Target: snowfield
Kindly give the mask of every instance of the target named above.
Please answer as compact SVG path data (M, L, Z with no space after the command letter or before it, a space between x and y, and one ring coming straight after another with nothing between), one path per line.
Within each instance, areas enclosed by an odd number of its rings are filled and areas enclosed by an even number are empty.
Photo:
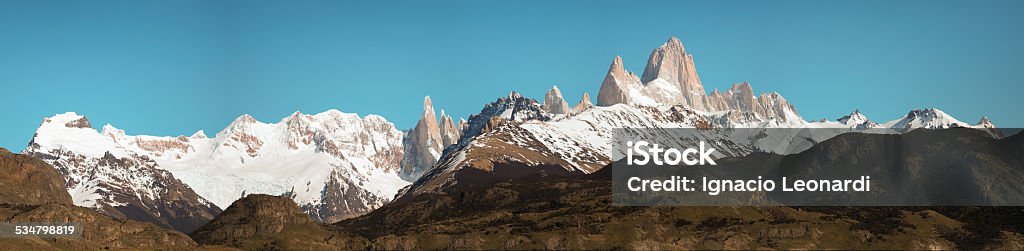
M410 183L398 177L398 163L387 158L400 158L401 148L402 133L381 117L372 115L360 118L356 115L331 110L313 115L296 113L276 123L262 123L247 115L241 116L213 138L207 138L204 132L200 131L189 137L131 136L110 125L105 125L101 133L90 127L72 127L67 125L77 121L87 121L84 116L73 113L64 113L45 119L39 128L27 152L72 152L86 159L97 159L108 153L118 158L144 158L154 161L159 169L168 171L190 187L199 195L221 208L225 208L246 194L290 195L299 205L314 206L340 199L372 209L383 205L403 187ZM115 170L101 173L72 173L68 179L76 180L76 185L68 188L77 206L95 207L97 201L104 199L93 186L97 183L125 180L131 181L131 187L126 189L142 192L139 196L157 199L155 194L145 192L152 190L145 175L120 173ZM324 198L325 192L339 187L328 187L331 179L341 179L359 185L351 189L365 191L369 198ZM88 170L87 165L73 170ZM106 203L116 205L114 201Z

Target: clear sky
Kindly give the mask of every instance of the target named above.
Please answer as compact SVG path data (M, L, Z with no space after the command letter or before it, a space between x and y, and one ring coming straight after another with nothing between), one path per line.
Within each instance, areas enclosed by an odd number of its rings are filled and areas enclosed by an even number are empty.
M734 82L749 81L757 92L777 91L784 95L806 119L838 118L858 108L874 121L894 120L914 108L937 107L966 122L974 123L986 114L1000 127L1023 127L1024 87L1024 1L581 1L133 1L0 1L0 132L0 147L21 151L44 116L70 111L87 115L97 129L107 122L132 134L163 135L189 135L202 128L211 136L245 112L264 122L276 122L293 112L315 113L333 108L352 113L382 115L404 130L413 126L420 115L423 96L431 95L436 109L466 117L512 89L539 100L552 85L558 85L570 103L576 103L585 90L594 97L613 57L621 54L629 71L641 72L650 52L671 36L678 36L693 56L706 89L725 89Z

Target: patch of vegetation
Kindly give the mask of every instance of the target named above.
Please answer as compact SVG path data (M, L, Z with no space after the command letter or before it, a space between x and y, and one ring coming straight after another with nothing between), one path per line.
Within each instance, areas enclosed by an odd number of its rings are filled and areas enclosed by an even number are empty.
M674 225L677 227L682 227L694 224L690 221L685 219L677 219Z
M832 215L836 218L853 220L858 222L850 226L850 230L865 230L877 236L890 235L899 232L904 232L903 228L915 228L914 226L905 222L902 217L902 210L898 207L802 207L799 209L824 213Z
M731 226L741 225L745 223L742 219L729 217L710 217L700 222L696 227L697 230L703 232L716 230Z
M996 241L1000 238L1003 231L1019 233L1024 233L1024 208L1020 207L940 207L933 210L963 223L962 227L964 231L945 231L941 233L942 237L955 243L959 248L968 249L983 249L985 245Z

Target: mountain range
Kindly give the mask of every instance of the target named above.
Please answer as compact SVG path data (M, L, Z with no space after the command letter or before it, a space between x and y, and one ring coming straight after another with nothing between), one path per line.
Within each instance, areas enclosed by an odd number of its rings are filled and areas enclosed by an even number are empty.
M109 125L98 131L92 128L86 117L73 113L60 114L44 120L24 153L37 157L56 167L62 175L76 205L93 208L108 215L151 222L189 232L221 213L221 209L247 194L266 194L283 195L293 199L313 218L326 222L331 222L365 213L384 204L402 187L409 184L398 176L403 153L402 133L382 117L372 115L363 117L332 110L313 115L295 113L276 123L263 123L248 115L241 116L211 139L201 130L191 136L163 137L126 135L123 131Z
M697 73L693 55L687 52L679 39L673 37L652 52L640 77L625 69L622 58L615 56L600 86L595 105L587 92L572 106L555 86L539 101L514 92L485 105L479 113L458 121L442 110L438 116L429 97L424 98L422 115L415 127L403 132L383 117L374 115L360 116L335 110L312 114L295 113L275 123L261 122L248 115L242 115L211 138L201 131L189 136L161 136L129 135L109 124L96 130L86 117L72 112L45 117L23 153L42 160L57 169L74 204L117 218L143 221L189 233L198 229L241 199L253 194L268 194L290 199L315 222L331 223L364 215L394 201L411 200L420 194L443 193L456 185L484 180L499 180L536 175L595 174L613 161L612 132L613 128L833 128L839 131L868 128L892 130L903 133L919 128L978 128L1000 137L994 124L986 118L975 124L964 123L936 108L913 110L904 116L887 122L873 122L857 110L834 121L806 121L780 93L756 93L750 83L737 83L727 90L707 93ZM790 134L765 139L736 142L736 148L723 152L737 158L753 152L793 153L803 149ZM497 172L495 167L510 165L533 167ZM810 140L820 142L836 135L824 135Z

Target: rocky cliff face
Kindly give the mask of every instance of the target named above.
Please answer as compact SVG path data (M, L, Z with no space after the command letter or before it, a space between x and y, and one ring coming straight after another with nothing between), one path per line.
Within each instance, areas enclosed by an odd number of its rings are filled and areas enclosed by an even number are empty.
M578 114L583 112L594 107L594 106L591 101L591 99L589 93L585 92L584 93L581 99L576 105L572 107L572 113L574 114Z
M445 113L443 109L439 118L435 117L433 104L429 96L424 99L423 113L416 126L407 133L403 140L403 145L405 150L405 154L402 158L401 167L401 174L403 178L408 181L414 181L418 178L426 171L432 168L447 146L458 143L459 139L462 135L467 123L464 119L460 119L458 123L449 115Z
M220 245L247 250L360 250L370 249L370 242L363 238L336 230L332 227L320 224L308 218L292 200L286 197L255 194L245 197L233 203L216 219L191 234L192 239L201 244Z
M558 86L554 86L545 94L544 101L542 104L542 108L549 113L554 114L563 114L570 113L571 111L567 103L564 99L560 90L556 87Z
M468 121L463 118L460 117L460 119L457 125L458 129L458 130L460 133L459 137L461 138L462 135L461 135L464 130L468 127Z
M0 191L0 202L16 204L31 204L36 205L48 203L55 203L67 205L73 205L71 197L66 191L63 177L50 165L34 157L12 153L0 147L0 183L3 187Z
M706 93L697 73L692 55L686 52L680 40L673 36L666 43L652 51L640 81L646 86L659 87L655 89L649 89L646 96L654 98L659 103L671 105L686 105L698 110L704 110L706 102ZM677 89L670 95L664 95L664 90Z
M200 248L193 240L183 233L144 222L117 219L96 212L91 209L70 205L51 203L40 205L13 205L0 203L0 221L16 223L26 222L81 223L82 238L39 238L35 237L27 238L7 238L0 242L0 249L11 250L101 250L109 249L150 250L162 249L171 250L192 250Z
M414 128L407 133L403 140L405 152L401 164L401 174L404 179L409 180L414 180L426 170L432 167L437 160L443 150L445 140L443 138L430 97L428 96L424 98L423 111L422 115Z
M639 91L640 83L640 79L634 74L625 70L622 60L620 56L616 56L611 64L601 85L598 95L597 105L602 106L610 106L616 104L629 104L633 103L632 97L634 93Z
M310 219L290 198L270 195L253 194L245 197L233 203L217 218L191 234L192 238L202 244L221 244L246 249L263 249L271 245L280 249L289 250L303 249L322 250L333 249L326 243L331 237L328 231L324 230L318 223Z
M452 117L448 115L442 110L440 118L440 125L439 127L442 140L442 146L446 146L451 145L457 143L458 139L461 134L461 124L457 124Z
M669 106L680 105L699 111L712 112L733 111L752 114L754 120L774 120L780 123L790 123L801 119L793 106L778 93L755 93L748 83L735 84L728 91L720 92L716 89L707 95L696 70L693 55L686 52L680 40L674 37L652 52L641 79L623 69L622 59L617 56L613 61L598 93L598 106L608 106L619 104L654 106Z
M36 237L14 238L6 238L0 241L0 250L47 250L51 249L72 250L130 249L195 249L199 247L189 237L179 232L161 228L149 223L115 219L86 208L73 206L71 197L64 188L64 181L55 168L40 160L27 155L13 154L0 147L0 222L20 223L31 222L66 223L72 222L81 224L81 238L49 238L45 239ZM77 121L87 121L81 118Z
M525 97L517 92L511 91L508 96L499 98L495 101L487 104L484 107L479 113L471 115L466 125L462 135L459 141L459 147L470 142L473 139L480 135L494 130L502 125L511 124L518 124L530 121L547 121L551 118L550 114L546 112L536 100Z

